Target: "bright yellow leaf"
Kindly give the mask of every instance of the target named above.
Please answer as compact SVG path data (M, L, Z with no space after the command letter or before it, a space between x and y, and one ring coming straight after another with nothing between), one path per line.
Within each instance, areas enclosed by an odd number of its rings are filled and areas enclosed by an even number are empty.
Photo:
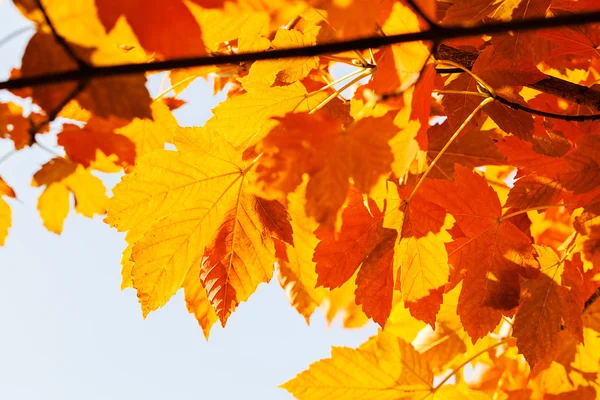
M62 158L55 158L44 165L33 177L32 186L46 186L38 201L38 208L46 229L58 234L62 232L63 224L69 210L71 193L74 195L76 212L90 218L96 215L105 214L107 198L105 186L100 179L92 175L90 171L79 165Z
M427 394L432 391L433 375L429 367L410 344L386 332L380 332L378 336L357 349L342 347L333 347L331 358L320 360L282 386L297 398L302 400L325 399L395 400L402 398L411 398L418 393L419 398L425 398Z

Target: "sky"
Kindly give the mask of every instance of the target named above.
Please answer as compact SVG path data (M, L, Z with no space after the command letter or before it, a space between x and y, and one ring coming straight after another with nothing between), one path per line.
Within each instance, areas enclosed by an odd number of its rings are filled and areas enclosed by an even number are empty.
M309 327L289 304L275 278L270 284L262 284L248 302L242 303L230 318L225 329L215 325L207 342L193 317L187 313L181 292L166 305L144 320L133 289L120 291L120 257L125 244L124 235L103 224L101 216L91 220L70 212L61 236L46 231L35 207L40 189L30 187L32 174L54 156L35 146L15 154L0 164L0 175L17 193L18 200L8 199L13 213L13 224L4 247L0 249L0 399L20 400L173 399L214 399L225 400L243 398L267 400L290 399L290 395L278 387L317 360L330 356L331 345L356 347L377 331L373 323L360 330L343 330L339 320L329 327L318 310ZM0 0L0 80L6 80L11 68L18 67L27 41L34 32L33 27L4 43L3 38L30 25L15 9L11 1ZM181 125L200 125L207 119L219 100L213 96L209 83L198 79L181 96L189 102L174 113ZM56 149L55 135L37 136L46 147ZM0 158L14 149L8 141L0 140ZM118 180L115 176L102 176L109 190ZM150 86L151 94L157 95L156 79ZM7 98L0 91L0 101Z

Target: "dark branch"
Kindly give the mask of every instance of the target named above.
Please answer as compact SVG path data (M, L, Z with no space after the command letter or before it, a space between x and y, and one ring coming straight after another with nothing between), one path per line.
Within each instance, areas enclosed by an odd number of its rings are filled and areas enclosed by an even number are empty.
M600 120L600 114L588 115L566 115L553 113L540 110L533 109L529 107L508 100L499 96L493 97L497 101L514 109L526 112L532 114L548 118L557 119L573 122L578 122L593 121Z
M576 84L553 77L549 76L547 78L526 86L530 88L553 95L578 104L587 106L596 110L600 110L600 92L581 85ZM440 45L434 55L439 60L449 60L461 65L468 69L472 69L478 54L460 50L444 45ZM557 114L547 113L543 111L529 109L520 105L516 105L512 108L518 109L551 118L565 119L569 121L581 121L596 120L600 117L590 116L568 116ZM439 69L438 73L451 73L444 69ZM498 101L504 100L504 104L511 105L509 101L504 99Z
M89 68L15 79L0 83L0 89L12 89L83 80L109 76L139 74L147 72L213 65L234 64L245 62L286 58L307 57L356 50L362 50L400 43L419 41L431 41L435 42L447 39L508 32L527 31L600 22L600 10L591 13L565 15L549 18L539 18L486 24L470 27L443 27L431 28L425 31L388 36L376 36L339 42L319 44L307 47L273 50L272 51L186 58L148 63L115 65L111 66L93 66Z
M38 8L39 8L43 15L46 23L49 27L56 41L65 51L77 64L80 69L88 69L91 67L77 55L62 36L58 33L40 0L34 0Z
M46 120L36 125L32 125L29 130L30 140L30 145L36 142L35 140L35 136L45 125L49 124L56 119L58 115L67 104L76 97L84 90L87 85L88 81L84 80L79 82L75 88L48 114Z

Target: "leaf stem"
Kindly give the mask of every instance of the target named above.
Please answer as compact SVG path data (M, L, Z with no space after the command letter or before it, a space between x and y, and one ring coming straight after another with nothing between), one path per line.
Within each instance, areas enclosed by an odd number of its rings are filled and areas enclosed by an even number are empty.
M176 88L198 77L191 75L173 85L159 93L151 102L155 102L163 97L171 91Z
M484 88L488 91L491 96L495 98L496 96L494 89L490 86L482 79L476 74L469 69L455 62L448 60L440 60L436 61L436 65L448 65L462 70L470 75Z
M579 204L576 202L571 202L573 203L568 203L548 205L533 207L517 211L514 212L503 216L498 219L498 222L502 222L510 218L526 213L530 211L535 211L548 209L555 208L564 207Z
M480 356L488 351L508 342L512 337L506 337L501 340L493 344L482 350L470 357L462 363L452 369L449 375L448 375L434 387L433 391L435 392L437 390L442 386L453 376L460 370L469 363Z
M365 77L372 74L373 69L363 69L360 74L339 89L335 89L334 93L333 93L327 98L320 103L314 109L309 112L309 115L319 110L329 103L333 99L338 96L345 90L359 81Z
M406 201L407 203L412 199L423 182L427 176L445 152L462 131L479 111L486 105L494 100L492 97L487 97L477 106L453 134L428 167L420 178L413 190L411 194Z
M330 88L335 85L344 81L347 79L360 74L364 72L367 69L363 68L361 68L357 70L350 73L345 76L327 84L327 85L317 90L312 92L306 96L311 97L317 94Z

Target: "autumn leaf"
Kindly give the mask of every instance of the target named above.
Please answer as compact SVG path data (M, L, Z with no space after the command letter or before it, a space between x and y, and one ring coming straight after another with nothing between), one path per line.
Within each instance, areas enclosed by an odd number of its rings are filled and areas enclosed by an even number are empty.
M135 146L126 136L121 135L111 132L94 130L93 128L80 128L74 125L66 124L58 135L58 144L64 147L66 152L70 159L88 168L91 162L95 161L98 150L108 156L112 155L116 156L116 163L122 166L133 165L136 157Z
M306 207L307 213L318 221L330 226L334 223L338 211L344 203L350 185L349 178L353 179L357 189L364 193L369 193L382 175L388 170L393 159L388 142L397 131L391 115L381 119L365 118L345 126L338 120L319 114L287 114L261 143L259 147L263 155L257 168L259 182L264 183L265 191L272 189L285 193L293 190L300 182L302 174L307 173L310 177L306 191L307 202Z
M350 195L349 204L342 214L342 226L340 232L335 232L327 226L321 226L314 232L320 241L315 249L313 260L316 264L316 270L318 277L316 285L332 289L339 287L351 278L360 267L356 282L357 286L356 297L357 304L362 304L364 312L383 327L392 307L393 277L393 250L396 234L395 230L383 228L383 215L372 202L368 210L363 203L361 194L353 190Z
M456 220L456 226L460 228L463 237L455 237L454 241L446 245L450 262L455 272L464 280L458 307L458 312L466 330L474 341L492 331L500 321L503 310L509 310L519 305L520 293L520 276L536 276L538 267L535 251L529 238L508 220L503 220L501 206L496 194L482 177L457 164L454 184L447 181L427 182L424 186L422 195L445 208ZM471 190L478 193L477 199L468 195Z
M113 29L118 19L123 16L134 31L141 45L149 52L156 52L167 58L191 56L197 56L205 53L205 49L201 39L202 35L200 27L185 2L180 0L165 2L159 0L143 1L136 0L132 1L100 0L95 0L99 18L107 31ZM175 23L178 29L170 28ZM148 30L146 26L152 26L153 30Z
M281 386L297 398L306 399L318 399L336 397L347 399L395 399L410 396L415 392L420 392L421 396L432 390L433 376L427 364L410 344L388 333L380 332L377 337L373 338L358 349L353 349L342 347L333 347L331 358L321 360L311 365L308 369Z
M216 312L223 326L231 312L235 310L239 302L246 301L260 283L270 281L273 272L274 252L272 238L292 244L292 230L286 209L276 200L265 200L252 195L242 194L243 181L240 186L240 194L231 210L226 214L212 241L204 250L200 273L201 280L207 291L208 297Z
M214 116L207 122L206 127L215 130L225 136L229 142L235 146L240 145L247 146L262 138L271 128L277 124L273 117L281 117L290 112L306 112L318 105L321 100L318 96L308 96L306 89L301 83L296 82L287 86L279 86L257 91L250 91L227 101L218 106L213 110Z
M313 232L316 228L316 223L307 216L304 209L305 186L303 184L298 191L289 194L287 208L291 218L291 224L293 232L293 246L282 241L275 241L279 283L285 291L290 303L308 322L315 309L321 305L326 295L325 289L316 287L318 277L315 271L315 264L312 260L312 256L318 243L317 239Z
M191 128L175 138L178 151L155 152L141 159L132 175L126 177L113 191L115 196L110 202L107 222L120 229L143 228L144 234L133 246L131 257L134 263L131 270L133 286L137 291L144 315L162 306L176 293L194 264L201 263L200 277L212 305L223 324L239 302L246 300L259 283L270 280L274 262L272 237L291 242L291 229L284 210L277 202L262 200L248 193L246 174L254 163L245 164L230 145L213 132ZM147 191L140 191L137 186L143 182Z
M151 100L145 87L146 80L144 76L135 75L102 78L93 80L84 86L84 90L75 97L82 107L93 112L100 117L106 118L112 115L130 120L136 117L151 117L150 106ZM77 69L77 65L57 42L52 35L37 33L31 40L25 50L21 71L23 78L48 73L57 73L69 70ZM71 93L75 93L77 84L72 83L46 85L33 88L32 96L35 102L48 112L57 108ZM88 62L94 49L71 45L73 52ZM119 92L119 96L113 95Z
M29 205L11 171L27 171L25 152L45 151L54 157L34 174L32 184L43 225L59 234L71 209L87 217L108 213L104 221L125 234L120 287L135 289L144 316L166 304L179 290L206 339L217 320L224 326L231 314L277 271L278 281L292 307L308 324L319 309L327 323L351 329L379 323L380 332L356 349L334 347L331 357L317 362L282 386L299 399L595 399L600 370L600 136L598 132L598 29L596 0L423 0L403 1L330 0L316 1L130 0L13 0L14 5L30 23L31 35L17 69L5 70L7 94L0 104L0 136L7 146L0 158L5 178L19 190L19 201ZM202 77L218 102L204 126L186 127L186 113L196 111L191 84ZM0 178L0 245L10 229L14 191ZM110 201L98 172L121 174ZM548 29L517 24L532 18L548 18ZM289 49L290 57L263 59L280 49ZM354 49L344 40L364 37ZM312 47L300 57L297 48Z
M33 176L32 187L46 186L38 200L38 208L45 227L52 232L60 234L63 228L63 224L69 211L72 193L75 200L75 212L90 218L96 215L101 215L105 213L107 199L106 190L101 180L93 175L90 171L81 166L62 158L57 157L45 164Z

